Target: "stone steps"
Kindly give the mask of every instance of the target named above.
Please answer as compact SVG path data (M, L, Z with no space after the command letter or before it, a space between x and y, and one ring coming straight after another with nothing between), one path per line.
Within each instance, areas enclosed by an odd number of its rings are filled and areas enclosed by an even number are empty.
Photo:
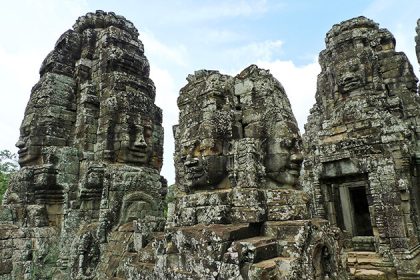
M278 256L287 258L299 253L295 245L296 242L295 238L305 231L305 227L307 227L310 221L306 220L292 220L290 221L269 221L264 224L264 231L265 235L269 236L277 240L278 246Z
M271 237L263 236L253 236L255 237L251 237L235 241L235 242L248 243L252 244L256 246L257 246L273 242L274 240L275 242L275 238Z
M402 274L398 274L398 279L401 280L420 280L420 271L417 273L410 273Z
M376 252L366 251L350 251L352 252L347 252L347 261L349 265L367 266L378 267L393 267L393 263L390 261L383 258L378 254Z
M252 264L250 268L248 273L249 279L260 279L264 280L273 279L278 279L282 275L282 271L285 272L290 268L291 263L295 258L279 257L269 259L265 260Z
M271 236L277 239L282 240L298 235L303 229L305 227L309 225L309 220L293 220L291 221L269 221L264 224L264 234L268 236Z
M269 243L257 246L255 253L254 262L258 262L276 257L278 256L278 249L277 244L276 242L272 242L270 243Z
M392 262L385 259L375 252L367 251L352 251L347 253L347 261L350 273L350 279L359 280L366 280L370 279L375 280L400 279L399 276L397 279L395 268Z
M168 274L168 279L173 279L192 280L200 280L201 278L196 275L196 273L180 270L170 270Z
M174 228L177 230L179 230L187 234L192 235L197 234L195 235L201 236L203 232L212 232L223 240L229 240L233 241L243 239L254 237L259 235L259 228L253 228L250 224L246 223L242 223L240 224L219 224L203 225L201 224L193 226Z
M153 262L147 262L137 261L133 260L132 262L127 262L127 267L131 267L133 270L137 271L142 272L146 271L152 274L155 268L155 263Z
M229 269L235 267L241 272L242 277L249 277L249 279L275 279L277 274L282 276L281 267L284 273L289 270L290 264L294 258L291 256L294 251L295 236L299 234L308 221L278 221L264 224L222 224L202 225L174 228L174 234L192 244L194 240L213 242L217 236L221 245L225 243L228 247L219 251L222 263L226 264L225 269ZM206 267L211 264L206 264L206 256L201 254L206 252L201 247L197 247L195 252L191 255L179 255L186 259L174 258L170 261L176 265L180 260L189 263L183 269L186 271L178 270L170 270L172 275L178 277L175 279L194 279L190 271L194 271L195 267L192 263L196 263ZM176 251L173 252L175 257ZM215 254L214 258L218 258Z
M353 280L383 280L398 279L398 278L390 277L386 274L388 273L379 270L371 269L359 269L355 271L350 270L350 279Z
M277 243L275 239L271 237L259 236L238 240L233 242L230 248L239 253L241 258L247 259L248 262L252 262L254 263L273 258L278 256L278 247Z

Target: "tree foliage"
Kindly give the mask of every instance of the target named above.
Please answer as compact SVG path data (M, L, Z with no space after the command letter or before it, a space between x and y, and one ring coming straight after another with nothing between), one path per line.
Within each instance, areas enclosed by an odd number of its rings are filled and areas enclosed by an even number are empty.
M18 170L17 157L16 155L12 153L8 150L1 150L0 153L0 204L1 204L3 196L7 188L11 174L16 171Z

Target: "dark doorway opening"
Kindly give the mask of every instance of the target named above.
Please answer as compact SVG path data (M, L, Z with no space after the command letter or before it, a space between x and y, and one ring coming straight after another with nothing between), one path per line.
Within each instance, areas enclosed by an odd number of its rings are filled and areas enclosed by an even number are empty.
M351 201L353 208L354 214L353 218L354 224L354 236L372 236L373 232L372 228L368 202L366 193L366 189L363 185L358 187L353 187L349 188L349 192Z

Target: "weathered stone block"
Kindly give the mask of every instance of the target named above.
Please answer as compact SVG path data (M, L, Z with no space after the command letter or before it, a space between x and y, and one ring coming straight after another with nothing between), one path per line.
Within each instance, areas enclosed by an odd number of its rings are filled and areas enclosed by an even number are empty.
M263 207L266 202L266 197L265 199L264 191L262 190L251 188L234 188L231 193L231 197L232 205L236 206Z
M7 207L0 205L0 220L2 224L7 223L13 223L13 210L8 207Z
M221 224L228 223L229 221L230 214L231 210L231 207L227 205L219 205L215 206L196 207L196 211L197 223L204 224L213 224L211 223Z
M0 257L3 261L4 260L12 258L13 253L13 249L11 248L4 248L0 250Z
M258 205L251 207L247 206L239 207L241 206L236 207L232 207L231 211L230 220L234 223L242 223L246 222L257 223L266 220L267 215L266 210L266 208L260 207Z
M299 220L304 219L308 217L308 213L307 211L308 209L306 204L293 204L289 205L275 206L268 206L268 215L267 217L269 221L278 221L295 220Z
M0 224L0 240L11 239L24 238L25 236L25 232L17 226L15 225L4 224Z
M13 264L12 260L7 260L3 259L1 260L0 261L0 275L8 274L12 272L13 268Z

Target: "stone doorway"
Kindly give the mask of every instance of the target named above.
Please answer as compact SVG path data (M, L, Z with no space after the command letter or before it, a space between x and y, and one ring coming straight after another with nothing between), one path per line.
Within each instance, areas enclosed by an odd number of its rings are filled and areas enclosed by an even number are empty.
M348 233L352 236L373 236L373 231L370 214L367 190L368 186L367 181L349 181L351 182L328 183L324 185L324 195L327 205L328 211L328 215L330 222Z
M348 187L349 192L349 196L352 209L351 213L353 236L372 236L373 234L372 226L370 216L369 207L366 194L366 186L359 186L357 187Z
M349 246L356 250L360 250L375 251L373 240L374 231L371 220L371 215L369 207L369 197L368 184L366 180L354 180L357 178L340 178L342 179L326 183L323 185L324 193L324 197L326 201L328 218L332 224L340 228L345 234L349 242Z

